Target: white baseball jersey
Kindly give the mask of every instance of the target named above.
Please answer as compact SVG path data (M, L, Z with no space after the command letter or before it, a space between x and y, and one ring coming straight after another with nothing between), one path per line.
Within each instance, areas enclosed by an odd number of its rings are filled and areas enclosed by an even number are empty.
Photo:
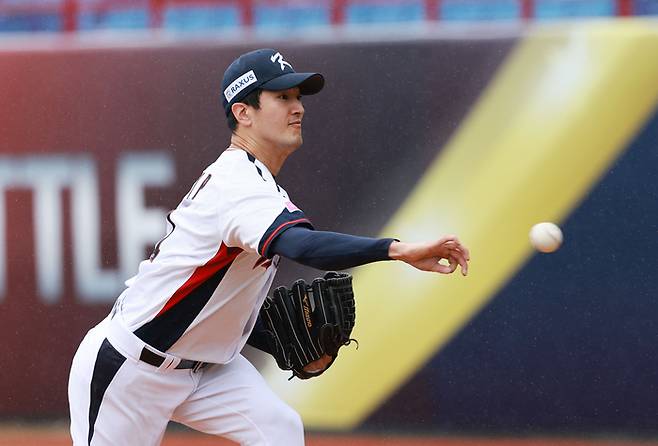
M265 165L243 150L230 148L207 168L175 210L168 215L169 231L156 246L150 259L141 262L137 275L126 282L128 287L120 296L113 310L113 318L119 318L128 329L153 348L186 359L222 364L230 362L241 351L255 324L259 310L271 285L278 266L279 256L270 256L269 249L272 242L283 230L296 225L311 225L304 213L291 203L285 190L279 186Z

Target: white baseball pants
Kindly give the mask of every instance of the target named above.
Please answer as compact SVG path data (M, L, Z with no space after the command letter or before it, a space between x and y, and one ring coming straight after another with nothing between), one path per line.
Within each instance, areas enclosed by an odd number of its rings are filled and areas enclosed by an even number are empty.
M160 444L169 421L173 420L202 432L227 438L242 445L299 446L304 444L303 426L299 415L275 395L252 364L241 355L228 364L208 366L195 372L189 369L174 369L180 359L168 355L159 368L138 360L144 344L117 321L107 318L88 332L78 349L72 363L68 387L71 421L71 432L74 446L155 446Z

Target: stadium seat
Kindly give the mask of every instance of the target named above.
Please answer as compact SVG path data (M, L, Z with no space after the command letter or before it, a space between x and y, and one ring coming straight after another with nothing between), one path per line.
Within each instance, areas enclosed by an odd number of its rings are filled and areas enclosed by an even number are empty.
M633 14L640 15L658 15L658 0L636 0L634 9Z
M556 19L574 17L591 17L616 16L616 5L614 0L537 0L535 4L534 16L538 19Z
M34 32L39 31L56 32L62 30L62 22L59 14L33 14L23 13L21 14L4 15L0 14L0 32Z
M95 11L91 10L81 12L78 16L78 27L80 30L101 29L141 29L149 27L150 19L150 14L148 8L142 8L137 7L117 10L103 11Z
M347 6L345 14L345 22L354 24L365 23L380 23L403 22L421 21L425 19L425 7L423 1L397 1L378 4L373 2L359 2L355 1Z
M54 32L62 30L62 22L60 14L60 10L61 0L0 0L0 31L13 32L30 32L41 31Z
M165 9L163 17L163 28L168 29L182 31L199 31L213 29L225 29L236 28L241 25L240 11L235 6L192 6L188 7L178 6L172 6Z
M254 25L258 28L297 28L330 24L330 10L326 2L313 2L303 3L297 2L288 4L284 3L279 5L268 4L264 2L261 4L256 4L254 11Z
M463 0L447 0L441 2L440 15L441 20L454 21L491 20L517 20L521 15L521 8L519 0L482 0L478 1L472 0L467 1Z

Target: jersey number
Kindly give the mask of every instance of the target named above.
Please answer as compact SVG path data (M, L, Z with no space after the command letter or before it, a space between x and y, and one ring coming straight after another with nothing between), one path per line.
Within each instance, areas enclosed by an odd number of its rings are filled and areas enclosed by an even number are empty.
M201 190L204 188L211 178L211 174L204 173L196 180L191 189L185 197L186 199L193 200ZM175 223L172 221L171 216L172 210L167 215L166 219L171 224L171 229L161 240L157 242L151 255L149 259L152 263L159 253L161 244L173 233L176 227Z

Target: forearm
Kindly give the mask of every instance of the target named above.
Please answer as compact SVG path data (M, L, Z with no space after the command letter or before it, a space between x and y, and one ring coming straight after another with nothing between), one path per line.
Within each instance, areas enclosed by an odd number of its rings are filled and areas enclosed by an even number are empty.
M272 245L270 252L290 259L304 265L323 270L342 270L378 261L391 260L389 256L389 248L394 239L380 239L364 237L325 231L317 231L302 227L293 227L279 235Z

